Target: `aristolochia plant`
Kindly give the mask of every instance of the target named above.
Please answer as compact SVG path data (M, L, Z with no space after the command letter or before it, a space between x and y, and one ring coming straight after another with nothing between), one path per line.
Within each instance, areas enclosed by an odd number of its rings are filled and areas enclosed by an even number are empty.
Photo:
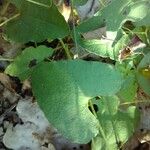
M42 45L35 48L31 47L24 49L22 53L16 57L12 63L6 68L5 73L10 75L19 77L22 81L26 79L31 79L32 86L34 95L40 107L51 124L55 126L64 136L74 142L83 143L89 143L92 139L92 150L114 150L120 148L128 139L133 133L135 128L137 117L136 107L130 103L134 104L136 97L137 89L142 88L145 93L150 95L150 37L150 4L149 0L114 0L98 12L93 17L82 22L72 28L70 28L57 8L54 4L52 0L37 0L33 1L27 0L10 0L18 9L19 13L16 18L8 22L5 27L6 33L6 37L10 40L21 43L34 42L40 42L47 39L52 40L59 39L69 58L71 58L70 52L67 44L63 43L62 37L71 37L75 42L75 47L77 52L81 49L105 58L106 62L94 61L86 61L78 59L56 61L50 59L55 49ZM107 27L107 31L113 35L102 40L98 39L86 40L81 35L90 31L95 30L104 25ZM78 0L72 6L80 5L82 1ZM94 104L98 108L97 112L94 108ZM127 102L129 105L122 107ZM111 64L106 63L110 62Z

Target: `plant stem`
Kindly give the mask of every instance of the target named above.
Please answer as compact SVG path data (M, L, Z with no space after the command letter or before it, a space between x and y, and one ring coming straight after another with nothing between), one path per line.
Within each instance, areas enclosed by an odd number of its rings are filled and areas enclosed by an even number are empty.
M65 51L66 54L68 59L72 59L72 58L69 52L68 46L65 45L62 39L59 39L62 46Z
M100 120L98 119L99 121L99 130L102 136L103 137L106 144L107 146L107 142L106 137L101 124ZM96 118L98 118L96 113L95 111L91 100L89 100L89 105L91 108L92 112Z
M110 121L111 121L112 126L115 138L117 146L118 146L118 150L119 148L119 140L120 142L119 137L117 134L117 132L114 121L112 118L112 114L110 110L110 104L107 98L105 100L107 104L106 106L108 110L108 112L111 117Z
M75 44L75 48L78 53L78 46L76 34L75 22L73 8L74 4L73 0L71 0L71 12L72 18L73 32L73 36Z

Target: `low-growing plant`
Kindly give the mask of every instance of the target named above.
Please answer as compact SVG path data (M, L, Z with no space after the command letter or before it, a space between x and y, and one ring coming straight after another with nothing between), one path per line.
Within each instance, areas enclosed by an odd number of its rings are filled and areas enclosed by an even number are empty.
M26 79L30 79L32 85L33 93L40 107L51 124L58 129L61 134L73 142L82 143L87 143L92 141L91 145L93 150L111 150L120 149L123 145L134 132L138 118L138 112L136 108L136 103L138 103L138 98L137 94L141 88L146 94L150 96L150 11L150 4L149 0L112 0L112 2L100 9L92 18L79 22L76 26L73 21L73 27L69 26L55 5L52 0L10 0L18 8L18 14L15 18L10 20L5 26L6 38L15 42L23 43L34 42L36 46L41 42L47 40L51 43L58 38L58 47L54 48L43 45L25 48L4 71L11 76L16 76L22 81ZM100 61L87 61L79 59L73 59L71 49L67 39L71 39L74 43L71 42L72 47L77 53L83 49L90 53L100 56ZM88 40L83 38L82 34L101 28L99 27L106 26L108 35L106 38ZM56 52L62 48L65 50L66 55L68 59L56 61L51 56ZM80 0L72 2L72 9L84 2Z

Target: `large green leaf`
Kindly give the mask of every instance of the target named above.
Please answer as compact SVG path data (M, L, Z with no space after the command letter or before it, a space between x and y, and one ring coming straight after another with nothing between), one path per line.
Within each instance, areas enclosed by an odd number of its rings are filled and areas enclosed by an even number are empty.
M99 106L98 104L99 109L98 113L97 113L99 121L101 125L101 131L99 135L95 138L93 139L92 144L92 150L117 150L120 146L127 141L129 137L133 134L136 123L137 123L138 115L134 106L129 107L128 109L123 111L123 110L118 109L119 105L119 100L118 98L114 96L115 97L105 97L101 99L100 98ZM106 109L101 109L101 108L105 108ZM121 145L117 145L120 144L122 144Z
M6 26L6 32L7 38L17 42L25 43L29 41L32 41L37 42L42 41L48 38L54 39L57 38L61 38L69 34L69 28L63 17L57 9L57 7L53 4L52 4L50 0L36 0L36 2L39 2L43 4L43 5L33 3L26 0L13 0L12 2L17 6L18 6L20 14L17 18L9 22Z
M122 78L119 72L116 71L113 66L107 64L96 62L89 62L78 60L73 61L63 61L46 63L42 63L37 66L34 70L32 76L32 85L34 94L37 99L38 103L48 119L64 136L75 142L83 143L87 143L94 137L98 134L99 130L99 125L98 121L94 116L88 109L88 101L89 99L98 95L112 95L116 93L120 89L122 82Z
M138 66L137 76L138 82L140 86L144 91L146 93L149 95L150 95L150 52L143 57L145 58L143 58Z
M30 74L32 70L32 67L42 61L49 56L51 56L53 52L54 51L50 48L48 48L44 46L40 46L36 48L30 47L25 49L19 56L15 58L14 62L13 62L6 68L5 73L6 73L12 76L16 76L20 78L22 80L23 80L29 77Z

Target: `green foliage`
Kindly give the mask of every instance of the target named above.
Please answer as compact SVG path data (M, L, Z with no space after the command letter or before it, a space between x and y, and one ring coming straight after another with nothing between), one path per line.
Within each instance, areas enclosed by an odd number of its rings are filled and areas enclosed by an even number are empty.
M57 7L48 0L38 0L35 2L40 2L45 4L46 6L41 5L32 3L26 0L13 0L13 1L19 9L19 13L20 15L15 19L11 21L7 24L6 29L7 38L17 42L25 43L31 41L35 42L39 42L44 40L48 38L53 39L57 38L61 38L69 34L69 28L63 17L58 10Z
M40 46L36 48L30 47L25 49L19 56L15 58L14 62L9 65L5 71L5 73L6 73L12 76L16 76L20 78L22 80L26 80L24 79L29 78L30 75L32 70L33 70L33 67L42 61L46 58L52 55L53 51L51 48L48 48L44 46Z
M11 1L19 10L19 16L9 22L5 27L7 37L13 41L24 43L31 41L38 42L48 39L52 41L56 39L61 39L61 42L53 49L42 46L35 48L31 47L27 48L6 68L5 72L10 75L19 77L22 81L31 77L32 86L34 95L40 107L51 124L55 126L65 137L75 142L86 143L92 140L92 150L118 150L127 140L133 134L138 117L138 113L134 105L137 93L137 89L141 88L146 94L150 95L150 39L149 0L114 0L107 6L103 8L91 18L79 23L79 24L70 28L56 7L51 0L13 0ZM55 48L59 50L60 43L65 51L71 58L70 48L74 44L76 52L81 48L100 57L99 61L111 62L112 64L97 62L78 60L67 60L55 61L52 59L47 59L51 56ZM101 28L106 25L108 33L104 39L96 39L86 40L82 34ZM74 7L85 4L86 1L78 0L74 2ZM94 104L98 107L98 112L93 108ZM73 40L76 43L68 43ZM140 46L145 43L145 47ZM62 39L66 36L68 38ZM72 33L74 34L72 39Z
M97 14L97 16L95 16L83 22L76 28L79 34L80 33L85 33L99 28L104 26L106 23L107 31L115 32L118 31L118 35L119 34L121 27L125 27L122 25L128 20L133 21L134 25L139 27L139 26L147 24L149 25L149 9L148 9L150 4L148 0L144 1L139 1L133 2L133 0L126 0L128 1L120 0L113 0L109 5L101 10ZM116 60L120 50L128 44L130 39L128 35L121 34L120 41L116 38L113 44L109 36L105 42L100 40L84 40L81 42L79 42L80 46L84 48L89 52L104 57L109 57ZM141 39L145 34L147 39L148 37L150 32L146 27L146 31L140 31L135 28L135 30L131 31L132 35L137 34Z
M99 121L101 126L101 130L99 135L93 139L92 144L92 146L93 150L115 150L121 148L122 144L123 144L127 141L128 137L129 137L133 134L134 130L134 125L136 125L136 122L135 117L139 116L138 115L138 111L137 113L136 110L134 106L129 107L128 109L123 111L118 109L119 105L119 100L118 98L114 96L115 97L103 97L100 101L98 105L100 109L99 110L97 113Z
M99 127L98 121L91 113L88 108L88 100L93 97L100 95L106 96L107 95L114 95L120 88L122 83L122 79L119 73L115 70L113 66L106 64L95 62L87 62L79 60L77 61L63 61L47 63L43 63L37 66L32 75L32 84L34 93L37 99L40 106L44 112L50 122L64 135L73 141L81 143L86 143L90 141L92 137L96 136L98 133L98 125Z

